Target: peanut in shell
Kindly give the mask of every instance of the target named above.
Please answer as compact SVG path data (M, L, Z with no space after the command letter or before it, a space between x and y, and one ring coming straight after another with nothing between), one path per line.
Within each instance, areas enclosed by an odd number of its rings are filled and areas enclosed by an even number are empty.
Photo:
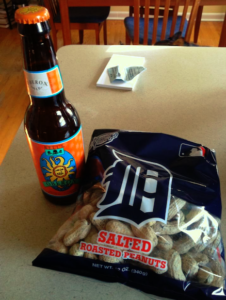
M181 256L182 262L182 269L186 277L192 278L193 277L198 273L199 267L197 261L191 256L193 255L185 254Z
M214 241L206 247L202 253L206 254L209 257L214 257L218 247L219 247L219 246L221 242L221 235L219 230L217 234L217 235Z
M95 213L96 212L94 212L90 214L89 219L94 226L96 227L98 231L105 230L106 230L106 225L109 220L107 219L94 219Z
M211 284L212 286L219 287L224 287L225 271L225 264L224 262L222 266L222 264L219 262L220 261L215 259L210 262L210 267L212 271L213 275L213 280ZM223 261L223 259L221 257L222 263Z
M198 281L199 282L203 284L209 285L213 282L214 278L214 277L213 273L211 269L205 266L201 266L199 269L198 273L197 273L196 277Z
M77 212L78 217L80 220L84 219L88 219L89 215L96 209L90 204L88 204L84 206Z
M87 258L97 260L98 259L97 255L96 255L92 253L85 252L84 254L84 258Z
M135 235L137 237L148 240L152 242L152 246L155 247L158 243L158 239L156 234L154 230L149 224L145 224L145 225L139 228L133 225L131 225L132 230L132 234L130 235Z
M158 237L157 235L158 241L158 243L156 247L160 250L169 251L173 246L173 242L170 236L168 235L159 235Z
M88 234L85 238L84 241L87 243L93 243L91 242L92 240L93 235L94 235L98 233L96 228L92 225L91 224L91 228Z
M167 224L165 224L161 222L158 221L153 227L153 228L156 233L156 234L160 234L173 235L179 233L181 230L180 226L182 226L186 223L178 223L178 221L175 221L167 222Z
M106 226L106 230L110 232L112 232L129 236L133 236L133 233L129 225L126 224L116 220L111 220L107 222Z
M168 214L168 220L170 220L175 217L186 204L186 201L183 200L179 198L172 197L171 200L169 209Z
M79 220L75 222L74 227L68 231L66 235L64 236L63 241L65 246L71 246L76 243L80 240L85 238L88 234L91 228L91 222L90 224L87 220L83 219L84 220Z
M204 265L208 264L209 261L208 256L203 253L196 253L188 252L188 254L192 256L195 259L199 266L206 266Z
M185 234L178 239L179 240L174 241L173 245L173 249L176 250L179 254L183 254L187 253L190 249L196 245L196 244L193 239L189 236Z
M112 263L122 263L123 261L123 259L121 258L114 257L110 256L100 255L99 258L100 260L105 262Z
M79 249L80 247L80 243L75 243L77 244L72 245L69 250L69 254L74 256L78 256L82 257L84 254L84 252Z
M167 265L168 269L167 272L171 277L181 281L185 281L185 277L182 271L182 263L181 258L178 252L173 249L172 249L168 251L162 251L155 248L151 255L157 258L161 258L165 260L167 260Z
M60 253L67 254L68 252L68 248L62 243L64 242L54 239L54 240L52 239L47 246L47 248L51 249L52 250L56 251Z

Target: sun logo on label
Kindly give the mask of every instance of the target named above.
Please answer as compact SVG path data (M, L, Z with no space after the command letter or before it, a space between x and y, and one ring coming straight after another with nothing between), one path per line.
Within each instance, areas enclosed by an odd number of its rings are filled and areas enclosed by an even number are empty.
M66 180L70 180L69 175L71 175L75 173L70 171L73 170L74 167L69 167L73 159L70 159L68 163L65 166L64 163L64 158L62 157L56 157L55 159L56 163L57 161L61 161L57 164L55 163L51 157L50 160L52 164L52 166L44 157L43 160L45 160L48 167L49 168L43 167L43 169L47 170L48 173L45 174L46 177L50 176L50 181L55 181L53 180L62 181L62 179Z
M62 191L68 189L74 183L76 170L76 166L75 161L71 154L66 151L64 151L64 155L55 157L50 156L48 157L44 152L41 157L40 161L42 172L47 182L43 182L44 186L49 186L57 190Z

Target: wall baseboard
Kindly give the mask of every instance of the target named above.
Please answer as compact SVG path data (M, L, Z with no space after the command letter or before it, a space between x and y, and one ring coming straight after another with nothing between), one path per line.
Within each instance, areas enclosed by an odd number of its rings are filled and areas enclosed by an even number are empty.
M225 16L225 14L223 13L203 13L202 16L202 21L223 21ZM124 18L128 16L128 12L124 11L111 11L109 15L108 20L124 20Z

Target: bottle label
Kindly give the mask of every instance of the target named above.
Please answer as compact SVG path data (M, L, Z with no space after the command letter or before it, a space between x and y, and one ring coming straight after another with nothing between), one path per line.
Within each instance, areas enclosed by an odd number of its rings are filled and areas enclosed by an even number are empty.
M52 68L47 70L34 72L24 70L26 84L28 92L28 94L34 97L43 98L48 97L59 94L63 89L63 84L60 72L58 65L57 65Z
M73 136L66 140L58 142L50 143L38 142L31 139L27 136L28 143L30 148L33 159L40 183L42 189L46 193L56 197L63 196L68 196L77 192L78 192L80 182L85 161L84 147L83 142L82 128L80 127L79 131Z

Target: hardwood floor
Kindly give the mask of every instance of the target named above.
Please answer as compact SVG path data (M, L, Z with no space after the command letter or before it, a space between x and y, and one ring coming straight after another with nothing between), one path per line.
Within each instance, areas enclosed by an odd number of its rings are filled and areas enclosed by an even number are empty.
M16 28L11 29L0 29L0 110L0 164L1 164L10 146L23 119L25 111L29 101L26 91L23 73L22 58L22 54L19 35ZM199 45L217 47L219 42L222 24L222 22L202 22L200 30L198 43ZM107 24L108 28L108 45L117 45L121 43L125 43L125 31L123 21L110 20ZM85 31L84 36L84 44L95 44L95 35L94 31ZM78 32L73 30L72 39L73 44L78 44ZM58 34L58 48L63 46L62 33L61 30ZM100 40L103 45L103 35L101 31Z

